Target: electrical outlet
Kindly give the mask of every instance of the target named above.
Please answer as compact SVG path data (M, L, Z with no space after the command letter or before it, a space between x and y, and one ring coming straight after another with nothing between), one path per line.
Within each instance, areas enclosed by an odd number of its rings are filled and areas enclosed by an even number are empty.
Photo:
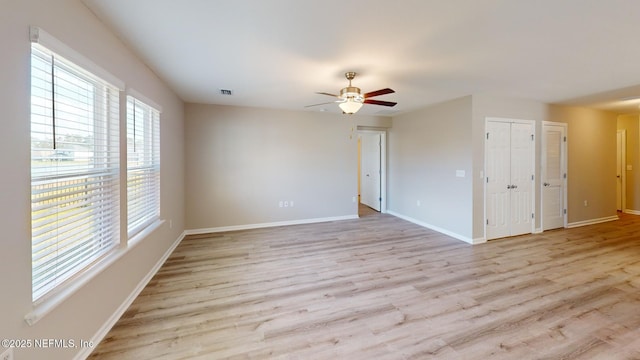
M13 348L8 348L1 354L0 355L0 360L14 360L13 353Z
M171 230L173 228L172 224L172 220L170 218L169 222L169 226Z

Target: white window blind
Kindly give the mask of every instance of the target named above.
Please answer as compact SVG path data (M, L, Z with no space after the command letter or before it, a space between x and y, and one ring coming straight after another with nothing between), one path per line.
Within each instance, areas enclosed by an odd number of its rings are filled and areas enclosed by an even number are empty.
M160 218L160 135L159 131L160 111L132 96L127 96L127 204L128 234L130 238Z
M119 236L119 93L118 89L37 43L33 43L31 55L31 172L32 226L32 297L34 302L82 273L111 250L117 247Z

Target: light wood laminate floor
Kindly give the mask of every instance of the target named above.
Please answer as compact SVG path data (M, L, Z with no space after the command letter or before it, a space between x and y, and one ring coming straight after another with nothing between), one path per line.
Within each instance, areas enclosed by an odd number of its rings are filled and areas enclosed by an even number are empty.
M472 246L389 215L370 212L356 220L231 232L186 237L89 359L519 359L640 359L640 217L622 214L619 221L491 241L485 244Z

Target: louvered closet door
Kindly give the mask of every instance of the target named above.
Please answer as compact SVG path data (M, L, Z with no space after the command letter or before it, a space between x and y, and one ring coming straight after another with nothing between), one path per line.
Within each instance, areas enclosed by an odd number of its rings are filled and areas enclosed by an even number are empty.
M487 135L486 140L486 235L487 239L491 239L528 233L532 232L533 224L533 202L534 144L533 138L534 126L532 122L487 121L486 126Z

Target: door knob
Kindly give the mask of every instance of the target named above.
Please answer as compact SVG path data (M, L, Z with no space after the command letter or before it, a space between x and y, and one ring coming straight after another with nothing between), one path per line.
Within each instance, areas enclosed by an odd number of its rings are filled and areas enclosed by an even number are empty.
M545 187L550 185L551 184L546 182L542 184L545 186Z
M517 188L517 185L511 185L512 190L513 189Z

